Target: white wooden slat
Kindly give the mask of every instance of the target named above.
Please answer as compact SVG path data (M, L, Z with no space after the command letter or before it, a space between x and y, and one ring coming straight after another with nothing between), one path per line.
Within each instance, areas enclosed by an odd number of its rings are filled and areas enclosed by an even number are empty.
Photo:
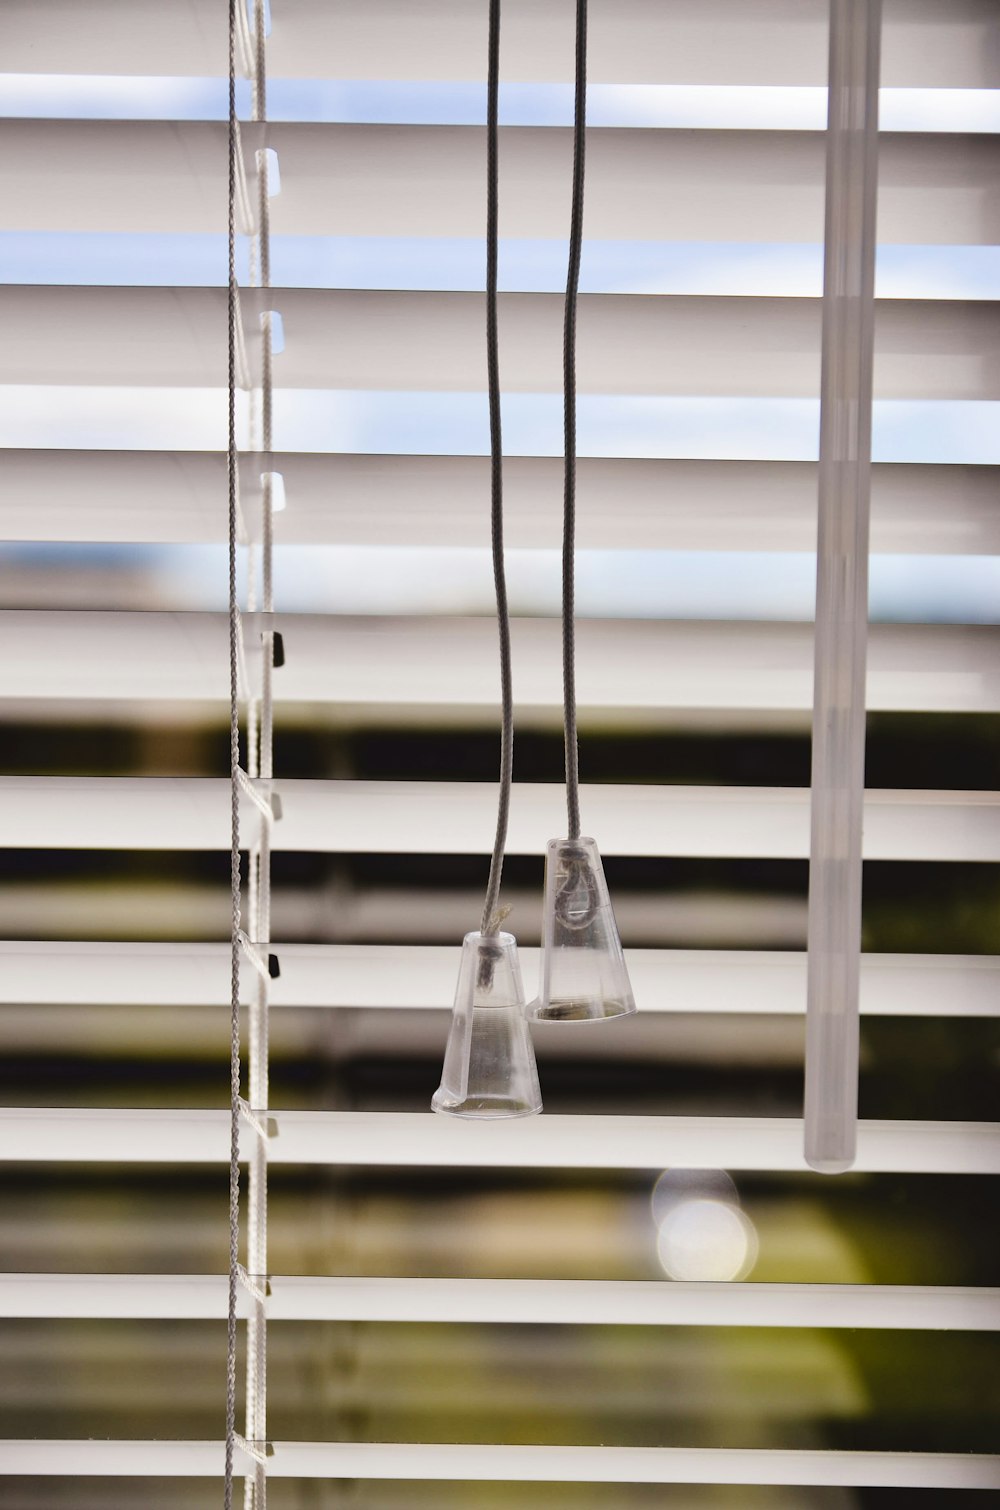
M512 1446L369 1443L269 1442L268 1477L418 1480L473 1480L540 1482L824 1485L982 1490L1000 1488L1000 1455L899 1453L756 1449ZM219 1478L224 1460L223 1442L68 1440L0 1441L0 1474ZM237 1450L237 1476L251 1470L251 1459Z
M704 0L695 8L685 0L593 0L590 24L590 76L593 82L636 83L819 85L826 83L826 7L822 0L740 0ZM267 48L271 77L445 80L483 78L485 54L485 11L465 0L434 0L417 8L401 0L284 0ZM225 15L212 0L130 0L129 27L121 27L119 0L89 0L85 18L77 0L47 0L43 47L36 0L6 0L5 67L10 71L146 75L224 75L226 68ZM889 86L973 87L994 85L998 16L989 0L885 0L883 82ZM558 0L508 0L504 16L505 77L529 81L570 81L572 76L572 17Z
M806 712L812 698L812 626L794 623L593 619L578 622L578 699L584 717L608 709L652 722L676 709ZM284 637L285 663L273 680L277 703L337 704L342 710L390 711L403 721L496 716L496 630L488 618L279 615L274 621ZM218 703L228 697L227 621L223 614L0 609L0 696L28 705L45 700L147 704L163 700ZM872 626L866 700L871 711L1000 712L1000 628L989 626L883 624ZM551 721L561 715L560 630L555 619L516 619L511 630L517 671L516 697L520 716ZM248 655L255 653L250 621L245 632Z
M813 397L819 389L820 300L810 298L617 295L581 295L579 310L579 391L610 394ZM0 382L8 384L223 386L226 382L225 290L218 288L146 288L0 286L0 318L6 335L0 353ZM480 391L484 386L483 296L472 293L274 289L245 291L241 300L251 359L259 342L260 308L276 309L283 317L286 348L275 361L275 385L282 388ZM990 399L1000 396L1000 376L992 356L1000 342L1000 301L884 300L876 307L876 398ZM502 294L498 302L505 392L560 392L563 297L554 294Z
M808 1172L802 1153L802 1121L796 1118L743 1118L546 1115L509 1122L469 1122L423 1113L339 1112L291 1112L269 1111L269 1162L325 1164L347 1167L473 1167L648 1170L681 1168ZM229 1110L180 1110L0 1108L0 1162L220 1163L229 1159ZM864 1121L859 1126L858 1157L853 1169L861 1173L1000 1174L1000 1123ZM245 1158L258 1133L243 1127L240 1156Z
M589 238L738 242L822 242L825 147L820 132L592 128L588 133L586 230ZM25 231L203 233L226 229L226 124L217 122L49 120L15 119L0 123L0 193L6 206L5 229ZM271 204L271 235L480 237L485 143L483 127L281 123L268 125L267 142L278 154L282 188ZM879 238L882 243L972 245L993 243L994 137L885 132L880 139ZM568 128L511 127L501 130L502 183L500 234L509 237L563 237L568 220L572 145ZM241 136L252 200L259 129L245 124Z
M228 943L183 944L0 940L0 1005L43 1005L213 1006L229 1003L230 956ZM459 946L317 945L277 942L282 974L270 986L273 1007L447 1010L453 993L459 957ZM685 950L634 949L625 951L640 1013L801 1015L805 999L805 954L795 951L689 949ZM868 1015L964 1017L1000 1016L1000 957L966 955L868 954L862 956L861 1011ZM538 949L519 948L524 979L534 981L538 968Z
M0 821L7 845L13 848L227 850L230 842L229 780L201 778L46 777L0 776ZM809 788L584 785L581 798L586 824L600 835L604 855L802 859L809 854ZM273 849L300 852L478 854L492 829L496 792L493 782L278 781L283 817L273 828ZM961 791L870 791L865 795L865 859L997 863L1000 859L1000 793ZM518 784L513 789L508 852L541 855L549 838L565 830L564 794L561 784ZM256 807L244 798L244 833L254 832Z
M587 457L577 462L577 540L579 548L813 551L816 537L816 466L807 462L677 460ZM10 449L3 452L4 489L0 493L0 537L8 540L197 543L224 541L225 458L221 453ZM374 544L480 546L486 543L484 508L489 486L488 457L274 453L270 461L283 475L288 507L273 520L277 544ZM987 466L874 464L872 480L872 548L874 552L1000 554L997 469ZM510 548L555 548L560 536L562 461L556 457L509 456L504 461L505 540ZM246 455L241 465L241 486L249 525L253 520L255 456Z
M1000 1330L1000 1288L842 1284L777 1284L701 1282L300 1277L269 1276L268 1316L271 1321L356 1321L455 1324L814 1327L988 1331ZM229 1282L226 1275L0 1273L0 1316L14 1318L225 1319ZM246 1316L249 1306L246 1291L240 1290L240 1315Z

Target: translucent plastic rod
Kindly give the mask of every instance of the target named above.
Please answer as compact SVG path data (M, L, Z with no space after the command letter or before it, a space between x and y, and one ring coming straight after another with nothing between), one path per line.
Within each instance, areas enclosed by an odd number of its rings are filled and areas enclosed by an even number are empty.
M881 0L831 0L816 604L805 1099L805 1156L812 1168L829 1173L842 1172L854 1163L857 1136L859 967L860 963L868 568L878 124L877 120Z
M1000 1489L1000 1456L960 1453L587 1446L276 1441L267 1460L269 1478L308 1478L595 1483L675 1483L856 1486L977 1490ZM221 1472L223 1444L205 1441L12 1440L0 1442L0 1475L59 1476L210 1477ZM243 1452L236 1472L253 1472L250 1457Z

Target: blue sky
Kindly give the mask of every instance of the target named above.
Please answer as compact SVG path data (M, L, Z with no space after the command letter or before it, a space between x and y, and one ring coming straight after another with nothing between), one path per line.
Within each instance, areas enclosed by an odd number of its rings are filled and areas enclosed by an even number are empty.
M598 292L817 297L822 291L822 247L817 243L735 243L614 241L588 238L583 252L580 290ZM0 232L0 282L46 284L218 286L227 282L227 243L225 235L197 234ZM276 287L477 290L484 286L484 249L477 238L423 238L274 235L271 242L272 282ZM1000 246L885 246L879 248L876 293L880 298L939 298L994 299L1000 290ZM504 238L499 252L499 283L502 291L559 292L565 286L565 243L557 239ZM241 238L238 270L247 282L249 261L245 238Z
M583 549L577 552L577 609L579 617L641 618L806 621L813 615L815 567L811 552L604 551ZM277 545L274 560L276 601L284 611L353 614L492 614L494 607L492 569L487 549ZM93 607L114 607L108 599L108 566L122 571L122 602L132 606L140 583L142 600L150 609L225 610L227 589L227 554L225 546L131 545L25 545L6 547L8 564L73 575L77 602L91 572L96 583ZM873 621L996 623L1000 598L1000 561L997 557L882 555L871 558L870 615ZM557 549L512 549L506 553L511 610L517 615L558 616L560 605L561 563Z
M594 126L652 127L656 126L818 130L825 126L826 90L820 87L640 85L591 85L588 91L588 123ZM226 119L228 112L228 84L223 78L196 78L0 74L0 117L199 120ZM482 82L289 79L268 79L268 117L275 121L354 122L421 124L481 124L485 119L485 90ZM1000 91L984 89L883 89L880 94L880 123L883 130L1000 132ZM500 120L505 125L570 125L574 92L570 84L511 83L501 85ZM249 115L250 85L238 82L240 114Z
M607 397L584 394L578 404L582 455L813 458L817 448L818 402L792 399ZM581 552L581 612L712 613L726 605L750 616L807 617L811 602L812 558L782 557L782 591L775 597L774 558L759 556L749 574L723 553ZM225 435L225 393L214 390L9 387L1 395L0 445L222 448ZM481 394L278 390L274 401L277 448L481 454L488 449L486 410ZM619 242L588 240L584 251L583 291L816 296L821 291L822 251L818 245ZM226 239L216 235L0 233L0 280L15 283L219 285L226 280ZM274 236L271 279L277 286L476 290L483 286L483 247L477 239ZM825 90L598 86L588 92L592 125L822 129ZM0 76L0 116L140 119L223 119L227 110L225 80ZM483 85L271 79L268 112L273 120L480 123L485 109ZM876 403L873 453L878 460L1000 464L1000 405L994 402ZM873 561L873 616L996 619L997 559L910 557ZM880 247L876 288L880 297L995 299L1000 291L1000 247ZM308 556L285 555L286 606L376 611L389 587L397 594L414 575L413 552L391 563L383 554L380 578L360 548L327 548ZM884 90L881 105L883 129L1000 131L1000 90ZM558 395L508 394L503 401L505 444L509 454L561 454L561 401ZM499 257L502 289L558 292L565 279L565 244L559 240L505 240ZM441 552L433 572L441 608L488 610L490 594L486 552ZM566 125L572 117L569 86L511 84L502 92L501 117L506 124ZM552 552L512 552L514 595L537 611L556 611ZM212 553L201 548L184 569L195 597L214 600ZM178 548L160 555L163 571L181 571Z

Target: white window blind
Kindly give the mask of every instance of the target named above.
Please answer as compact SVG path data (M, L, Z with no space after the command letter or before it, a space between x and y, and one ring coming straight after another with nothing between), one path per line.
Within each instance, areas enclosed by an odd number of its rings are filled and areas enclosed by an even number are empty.
M986 0L884 0L867 709L890 730L865 797L865 864L898 877L893 926L861 962L864 1043L857 1173L834 1185L805 1170L800 1110L809 766L725 754L806 745L811 691L828 7L811 0L591 0L590 119L578 367L580 393L578 686L586 817L623 882L615 897L640 1016L600 1039L539 1029L545 1115L502 1126L456 1124L428 1112L462 932L474 925L492 830L497 673L489 591L483 294L485 0L272 0L267 128L241 93L245 224L253 220L259 150L272 149L271 289L240 245L244 389L259 381L261 315L277 312L273 452L261 453L241 394L243 514L256 518L262 470L281 474L274 620L245 617L250 677L260 628L281 631L286 663L274 671L281 819L275 826L271 1239L268 1476L273 1505L659 1505L657 1485L699 1486L683 1504L869 1506L879 1491L1000 1489L1000 1457L960 1419L965 1398L988 1401L1000 1302L973 1218L1000 1171L1000 1132L976 1079L967 1117L949 1084L906 1086L921 1053L968 1070L970 1042L995 1060L1000 978L986 882L999 858L997 625L997 8ZM223 885L230 812L220 741L225 719L226 7L215 0L7 0L0 99L2 535L8 543L0 683L11 746L0 784L0 829L12 857L0 898L0 1031L36 1102L12 1085L0 1122L9 1214L0 1295L13 1414L0 1466L22 1505L214 1504L223 1465L227 943ZM544 842L561 827L562 790L546 754L559 727L560 285L569 211L573 5L566 0L504 0L500 330L518 747L507 882L530 992ZM761 1262L743 1281L661 1278L646 1198L657 1174L731 1170L759 1227ZM941 949L906 880L933 868L958 947ZM936 1207L929 1227L900 1204L851 1249L881 1196ZM973 1392L934 1400L941 1333L959 1338L939 1373ZM914 1408L892 1391L910 1367L928 1398ZM648 1268L623 1257L643 1221ZM679 740L688 754L666 769L655 754Z

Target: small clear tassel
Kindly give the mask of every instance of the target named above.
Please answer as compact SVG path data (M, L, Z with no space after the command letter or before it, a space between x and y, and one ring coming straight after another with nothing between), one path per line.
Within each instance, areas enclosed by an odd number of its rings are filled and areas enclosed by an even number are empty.
M431 1101L433 1111L471 1119L517 1118L541 1112L542 1104L533 1048L525 1016L525 1000L515 938L503 932L487 937L476 931L464 939L451 1027L447 1044L441 1084Z
M550 1021L597 1021L632 1014L636 1008L600 856L594 839L583 837L575 840L553 839L547 844L540 985L538 998L527 1007L528 1017Z

